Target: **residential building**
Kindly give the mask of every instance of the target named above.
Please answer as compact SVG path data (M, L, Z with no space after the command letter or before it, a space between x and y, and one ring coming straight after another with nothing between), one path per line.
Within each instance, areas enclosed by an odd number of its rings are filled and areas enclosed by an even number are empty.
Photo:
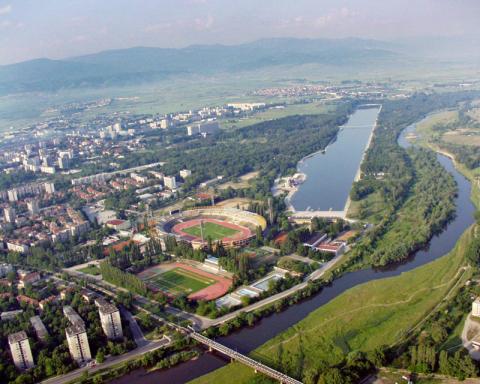
M34 367L34 362L29 342L27 335L25 331L21 331L16 333L15 333L8 336L8 341L13 361L16 368L20 370L26 370Z
M48 332L40 317L38 316L32 316L34 317L30 318L30 322L35 332L38 339L42 341L45 341L48 335Z
M175 176L164 176L163 181L164 179L164 185L170 189L173 190L177 188L176 180Z
M63 308L63 312L72 325L84 325L85 324L83 320L77 312L70 306L64 306Z
M6 222L10 223L14 223L15 221L16 216L16 212L14 208L10 207L8 207L4 209L4 218Z
M44 189L47 194L51 194L55 193L55 188L54 183L50 182L46 182L44 185Z
M17 310L7 311L0 313L0 317L1 321L13 320L14 319L24 311L21 309Z
M37 199L33 199L27 202L27 207L31 215L36 215L38 214L40 210L39 207L39 203Z
M13 272L13 266L10 264L4 263L0 263L0 278L2 278L6 276L11 272Z
M473 301L472 306L472 312L471 312L473 316L480 317L480 296Z
M180 171L180 176L184 179L190 176L191 176L192 172L190 171L192 170L184 169Z
M114 340L123 338L123 334L120 313L117 307L112 304L108 303L99 307L99 311L102 327L104 332L108 339Z
M76 361L80 365L91 360L91 353L89 345L87 333L84 324L78 323L72 325L66 329L66 336L69 349L72 359Z

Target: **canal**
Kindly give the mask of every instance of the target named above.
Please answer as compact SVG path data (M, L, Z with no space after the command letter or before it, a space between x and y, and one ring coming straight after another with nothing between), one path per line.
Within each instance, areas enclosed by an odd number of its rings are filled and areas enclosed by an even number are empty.
M311 312L320 307L352 287L374 280L398 275L430 262L448 253L454 246L461 234L474 222L473 215L475 209L470 199L471 186L468 180L456 170L451 160L445 156L437 155L438 159L448 172L452 174L458 184L458 194L456 198L456 217L448 225L445 230L431 239L428 248L418 251L404 263L383 270L367 269L348 273L337 279L329 286L324 288L320 293L300 303L290 307L280 313L276 313L262 320L255 326L251 328L245 328L226 337L218 338L218 341L231 348L246 354L257 348L275 336L303 319ZM164 382L171 384L177 384L184 383L210 372L228 363L223 357L209 353L205 353L196 360L181 364L171 369L149 373L143 370L137 370L121 378L114 380L115 384L128 384L132 382L146 384ZM404 135L415 130L415 125L411 125L403 131L399 139L399 144L404 147L410 146Z
M340 211L344 210L345 205L364 153L375 125L379 110L378 105L370 108L359 108L351 115L347 123L342 126L334 142L330 143L325 152L318 152L308 156L301 160L298 165L298 172L305 174L307 177L305 182L301 184L290 200L291 205L298 211L312 210L317 211Z

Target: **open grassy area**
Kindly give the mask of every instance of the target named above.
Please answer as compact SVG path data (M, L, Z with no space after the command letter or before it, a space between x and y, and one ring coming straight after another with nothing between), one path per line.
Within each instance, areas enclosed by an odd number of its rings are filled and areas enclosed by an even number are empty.
M149 280L149 283L154 285L163 290L171 293L175 295L184 293L187 294L193 293L205 288L215 283L215 280L194 273L181 268L175 268L171 270L155 276Z
M100 269L95 265L89 265L86 267L78 270L80 272L91 275L96 276L101 274Z
M256 113L249 117L241 119L237 119L227 120L222 122L222 128L230 129L233 128L240 128L261 122L281 118L288 116L295 115L316 114L325 113L331 110L331 106L324 103L311 103L307 104L291 104L281 108L271 108L261 112Z
M238 233L239 231L234 229L223 226L222 225L210 222L203 222L203 235L204 239L210 238L214 241L220 240L223 238L232 236ZM195 236L200 238L202 235L202 231L200 225L196 225L188 228L183 229L182 231L190 235Z
M314 311L303 320L271 340L252 353L254 357L262 359L287 373L302 378L302 373L312 368L318 368L323 365L336 365L348 352L357 350L368 351L382 345L394 344L426 317L442 299L451 294L452 287L457 287L470 277L470 270L462 268L464 264L464 253L472 235L470 229L461 238L452 252L433 262L395 277L369 282L353 288ZM221 378L230 377L230 383L247 383L255 375L250 369L235 363L193 381L196 384L223 382Z

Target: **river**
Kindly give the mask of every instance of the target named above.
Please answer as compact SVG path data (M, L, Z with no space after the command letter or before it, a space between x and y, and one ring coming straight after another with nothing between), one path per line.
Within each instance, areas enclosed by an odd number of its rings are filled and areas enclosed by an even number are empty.
M358 171L361 160L376 122L379 110L378 106L370 108L359 108L349 118L348 122L342 126L334 142L329 145L324 153L320 152L310 155L301 160L298 165L298 171L306 175L306 181L300 185L290 200L291 205L298 211L312 210L317 211L343 211L353 182Z
M348 273L337 279L329 286L324 288L320 293L279 313L274 314L261 320L255 327L245 328L226 337L219 338L216 340L243 353L248 353L257 348L281 332L300 321L310 313L349 289L363 283L374 280L398 275L430 262L448 253L454 246L461 234L474 222L473 215L475 209L470 199L471 186L468 180L456 170L451 160L443 155L437 155L438 159L445 169L453 175L458 185L458 195L456 199L456 216L448 225L445 230L431 239L428 248L418 251L404 263L383 270L367 269ZM132 382L146 384L164 382L171 384L184 383L214 370L228 363L223 357L210 353L205 353L196 360L181 364L173 368L167 370L148 373L143 370L137 370L113 382L117 384L128 384ZM415 124L405 129L399 139L399 144L406 148L410 145L405 138L405 134L414 130Z

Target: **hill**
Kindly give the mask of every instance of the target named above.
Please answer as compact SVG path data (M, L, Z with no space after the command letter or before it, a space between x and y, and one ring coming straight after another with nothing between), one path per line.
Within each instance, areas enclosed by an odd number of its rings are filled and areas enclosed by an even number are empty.
M261 40L239 45L195 45L179 49L170 49L150 47L139 47L105 51L88 55L59 60L39 59L0 67L0 94L35 91L53 91L81 87L99 87L135 84L140 82L153 81L168 77L189 74L207 75L221 72L232 73L262 69L278 66L294 66L308 64L318 64L327 66L350 67L361 67L377 65L381 63L392 63L403 55L395 52L391 44L374 40L354 39L306 39L279 38Z

